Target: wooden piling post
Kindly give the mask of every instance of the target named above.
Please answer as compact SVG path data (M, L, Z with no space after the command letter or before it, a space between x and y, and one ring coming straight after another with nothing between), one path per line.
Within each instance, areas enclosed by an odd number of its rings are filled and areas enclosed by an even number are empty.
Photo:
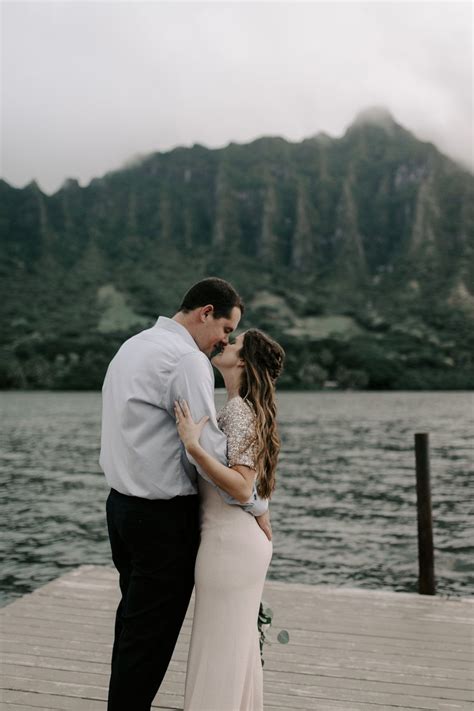
M418 590L419 594L435 595L434 558L430 478L429 447L429 433L415 433L415 440L417 506L419 570Z

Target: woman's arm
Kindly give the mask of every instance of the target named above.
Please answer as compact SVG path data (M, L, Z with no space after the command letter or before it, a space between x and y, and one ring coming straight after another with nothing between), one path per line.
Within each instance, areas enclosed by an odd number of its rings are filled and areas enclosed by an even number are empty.
M248 502L252 494L255 475L255 470L251 469L247 466L237 465L233 468L227 467L220 463L205 451L198 442L186 448L199 465L218 486L232 496L238 501L243 504Z
M203 428L209 418L205 416L198 423L194 423L187 403L183 400L181 403L175 402L175 413L178 431L181 439L187 451L212 480L218 486L229 494L242 504L247 503L251 496L256 472L252 468L238 464L234 468L227 467L206 452L199 442L199 438Z

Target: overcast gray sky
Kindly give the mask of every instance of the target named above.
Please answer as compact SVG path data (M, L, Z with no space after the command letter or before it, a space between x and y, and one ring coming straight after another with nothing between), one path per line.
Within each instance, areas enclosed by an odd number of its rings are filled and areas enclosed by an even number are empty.
M321 130L339 137L362 109L376 104L388 107L395 119L422 139L433 141L442 151L473 169L472 8L469 2L248 2L103 2L2 2L2 49L1 174L11 185L22 186L35 178L46 193L57 190L67 176L77 178L82 185L138 155L195 143L217 148L231 142L246 142L263 135L279 135L296 142Z

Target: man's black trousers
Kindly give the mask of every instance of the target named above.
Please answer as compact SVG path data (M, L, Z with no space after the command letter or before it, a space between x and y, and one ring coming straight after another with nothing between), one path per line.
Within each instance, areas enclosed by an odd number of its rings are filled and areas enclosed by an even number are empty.
M199 543L198 496L175 497L169 500L153 500L126 496L112 489L107 500L107 521L113 561L119 573L122 597L117 610L108 703L108 711L150 711L151 704L167 670L189 602L194 583L194 565Z

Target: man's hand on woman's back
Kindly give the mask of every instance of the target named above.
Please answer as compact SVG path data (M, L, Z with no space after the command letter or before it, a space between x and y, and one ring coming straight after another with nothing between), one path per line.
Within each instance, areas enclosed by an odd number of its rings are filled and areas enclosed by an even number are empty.
M255 517L255 519L260 527L264 532L270 542L272 539L272 531L270 521L270 514L268 509L265 513L259 516Z

